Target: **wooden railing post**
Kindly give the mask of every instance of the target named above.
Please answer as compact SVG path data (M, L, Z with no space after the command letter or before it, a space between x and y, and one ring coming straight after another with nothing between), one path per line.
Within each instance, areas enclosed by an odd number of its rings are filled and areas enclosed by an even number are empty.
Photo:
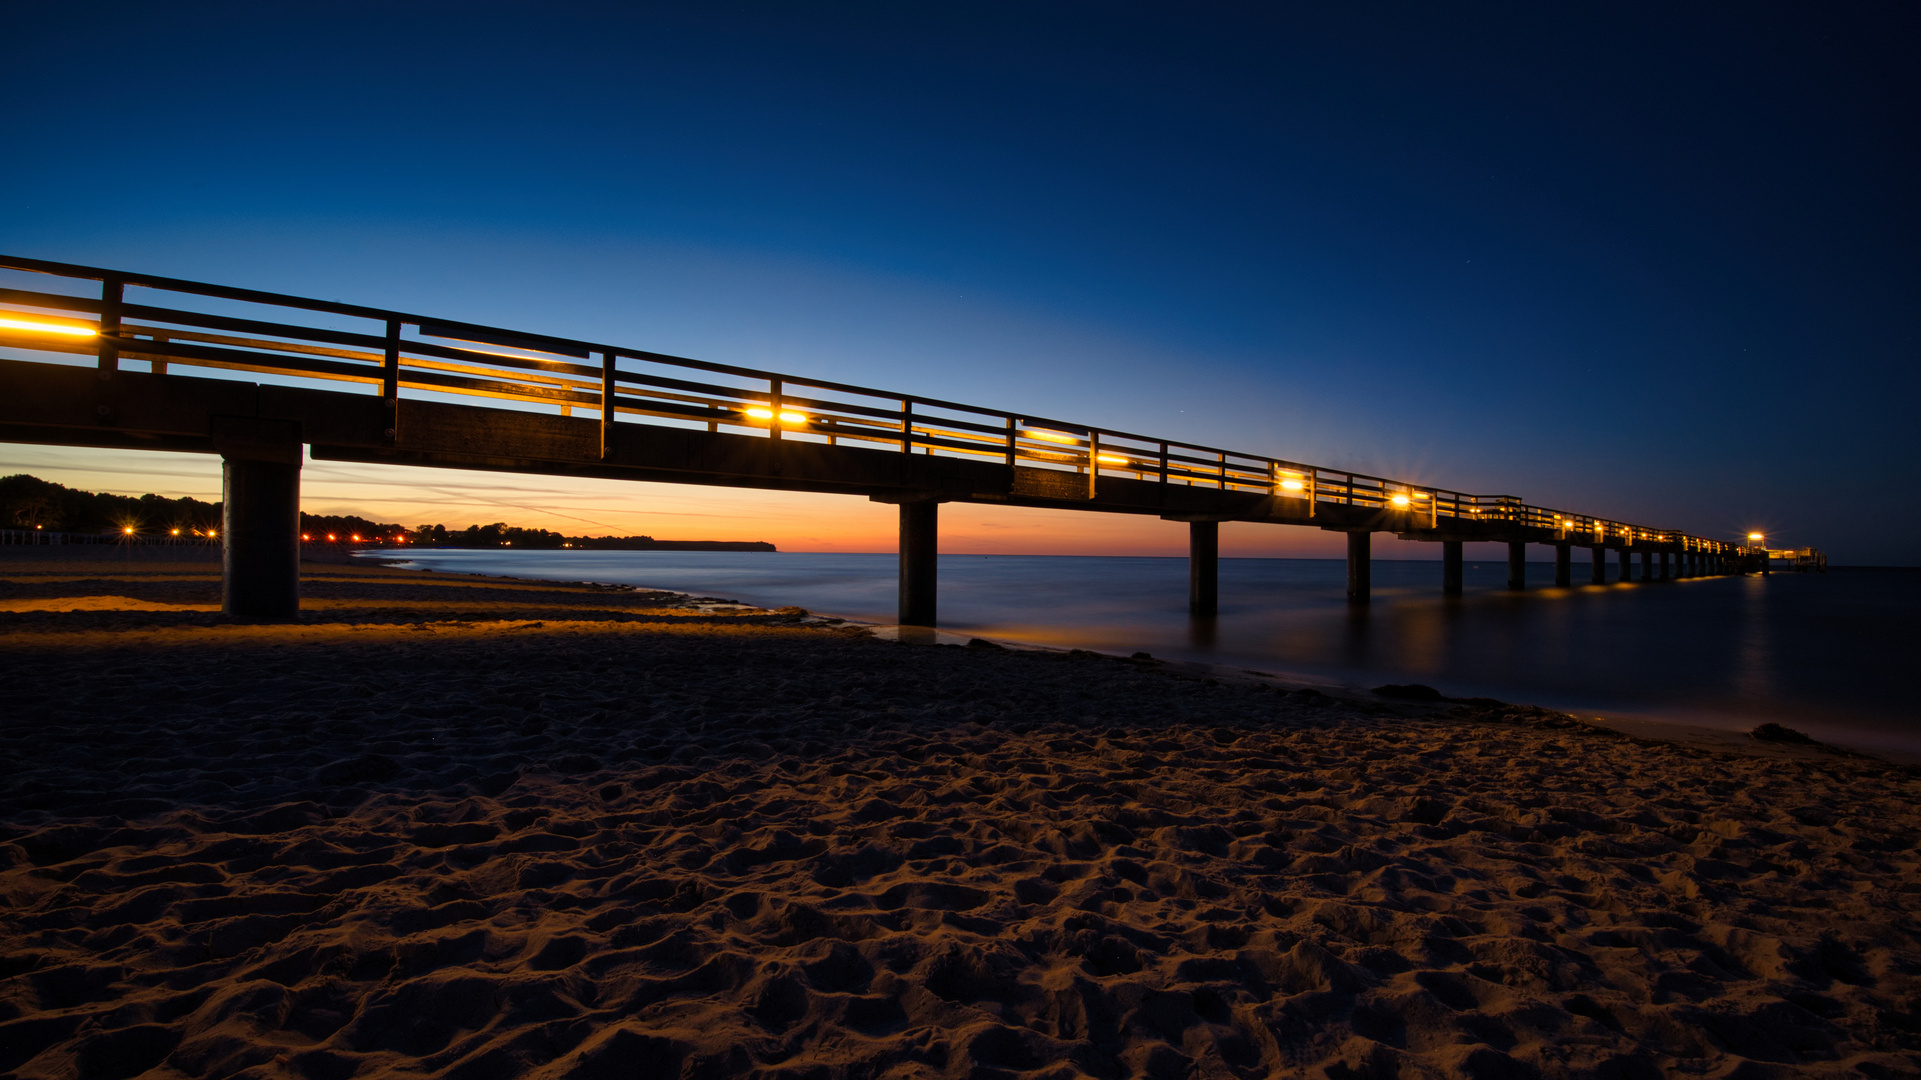
M389 318L386 323L385 344L382 369L382 395L384 406L389 414L385 437L390 441L397 439L398 417L398 390L401 322Z
M1163 485L1169 484L1169 443L1162 441L1159 445L1159 482Z
M102 280L102 294L100 318L98 329L98 367L103 371L113 371L118 369L119 343L124 286L121 280L109 277Z
M600 458L605 461L611 456L617 397L617 378L615 354L611 351L601 352L600 436ZM714 430L710 421L709 430Z
M1088 437L1088 466L1086 492L1086 497L1091 500L1095 498L1096 492L1096 479L1098 474L1100 449L1099 434L1097 430L1090 429Z
M1017 450L1017 425L1016 418L1010 415L1006 419L1006 464L1010 469L1016 466Z
M902 438L901 442L903 454L911 454L913 446L913 435L912 431L913 421L912 398L902 398L901 403L902 425Z
M783 410L782 380L778 378L769 378L770 392L770 405L771 415L769 421L769 438L773 440L780 440L782 436L781 417Z

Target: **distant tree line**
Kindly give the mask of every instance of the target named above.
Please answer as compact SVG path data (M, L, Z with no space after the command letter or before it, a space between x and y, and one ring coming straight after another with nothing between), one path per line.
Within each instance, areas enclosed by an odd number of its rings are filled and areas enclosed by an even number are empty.
M489 525L471 525L464 530L450 530L444 524L417 525L408 538L413 542L441 546L468 548L508 546L530 548L560 548L569 542L569 538L560 533L539 529L524 529L497 522Z
M129 527L142 534L169 534L179 528L181 535L206 534L219 529L222 506L189 497L171 498L153 494L130 496L82 491L22 473L0 477L0 516L9 528L39 529L51 532L120 532Z
M167 535L177 528L182 536L212 536L220 526L223 504L186 497L171 499L157 495L126 496L82 491L25 474L0 477L0 518L8 527L73 532L121 532L131 527L139 535ZM649 536L605 537L570 537L554 531L514 527L502 522L456 530L441 524L422 524L410 529L396 523L380 523L355 515L299 514L302 538L313 543L372 544L406 543L461 548L579 548L609 550L777 550L769 542L659 541Z
M402 525L395 523L379 523L354 515L319 515L302 512L300 516L300 527L303 537L311 541L358 542L364 543L397 541L406 531Z

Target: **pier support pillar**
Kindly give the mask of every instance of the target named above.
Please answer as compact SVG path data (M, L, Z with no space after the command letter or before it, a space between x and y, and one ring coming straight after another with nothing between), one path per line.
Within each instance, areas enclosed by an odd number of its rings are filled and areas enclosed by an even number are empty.
M1597 544L1590 548L1592 566L1590 579L1592 585L1606 585L1606 550L1604 546Z
M900 503L899 577L898 617L901 625L931 627L936 625L937 601L938 501L929 500Z
M1350 603L1361 604L1369 603L1371 598L1371 533L1364 531L1347 532L1347 595Z
M1653 552L1644 549L1641 553L1641 577L1643 581L1653 581Z
M1190 537L1190 613L1198 615L1212 615L1218 612L1219 523L1214 521L1193 521L1189 523Z
M1555 560L1554 583L1556 587L1566 588L1571 586L1571 544L1563 542L1555 544Z
M1662 580L1670 580L1670 554L1664 551L1659 554L1659 578Z
M1522 590L1526 589L1525 570L1526 543L1522 542L1508 542L1508 573L1507 588L1511 590Z
M271 461L242 456L223 457L222 557L223 565L223 613L234 618L277 621L297 619L299 609L299 443L293 443L290 460Z
M1624 547L1619 549L1619 581L1623 583L1632 580L1632 553Z
M1463 546L1461 541L1442 541L1443 557L1443 596L1461 596L1463 591Z

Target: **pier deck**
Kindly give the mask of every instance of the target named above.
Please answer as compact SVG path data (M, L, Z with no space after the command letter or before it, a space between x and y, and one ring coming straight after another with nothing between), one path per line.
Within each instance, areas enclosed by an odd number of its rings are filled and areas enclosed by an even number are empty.
M288 618L297 608L298 469L306 453L317 459L846 494L902 506L902 622L933 624L936 509L940 502L973 502L1152 516L1190 523L1195 564L1192 605L1212 610L1219 522L1235 521L1318 528L1350 534L1350 598L1365 602L1371 534L1444 544L1444 589L1458 593L1461 542L1510 543L1511 585L1524 587L1524 544L1556 545L1556 583L1568 585L1571 547L1592 548L1598 582L1605 550L1642 553L1644 578L1656 556L1679 575L1766 567L1766 551L1681 532L1358 472L911 395L419 315L38 260L0 257L9 288L0 288L0 441L220 454L225 462L229 610L238 615Z

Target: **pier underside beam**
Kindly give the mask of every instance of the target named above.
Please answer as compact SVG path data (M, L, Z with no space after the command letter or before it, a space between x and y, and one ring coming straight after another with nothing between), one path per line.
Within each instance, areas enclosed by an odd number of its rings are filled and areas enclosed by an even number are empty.
M1361 604L1369 603L1371 598L1371 533L1364 531L1347 532L1347 596L1350 603Z
M1463 545L1461 541L1443 541L1443 596L1460 596L1463 591Z
M900 503L899 576L898 618L902 625L932 627L936 625L937 601L938 501L924 500Z
M223 553L223 613L231 617L252 620L280 621L296 619L299 611L299 446L293 445L294 461L272 461L230 456L223 459L223 498L222 521Z
M1197 615L1214 615L1218 610L1219 523L1214 521L1190 521L1189 526L1190 538L1190 612Z
M1571 544L1564 542L1555 544L1555 557L1554 586L1562 588L1570 587L1572 574L1571 565Z
M1526 543L1512 540L1508 545L1508 571L1507 588L1511 590L1524 590L1526 586Z

